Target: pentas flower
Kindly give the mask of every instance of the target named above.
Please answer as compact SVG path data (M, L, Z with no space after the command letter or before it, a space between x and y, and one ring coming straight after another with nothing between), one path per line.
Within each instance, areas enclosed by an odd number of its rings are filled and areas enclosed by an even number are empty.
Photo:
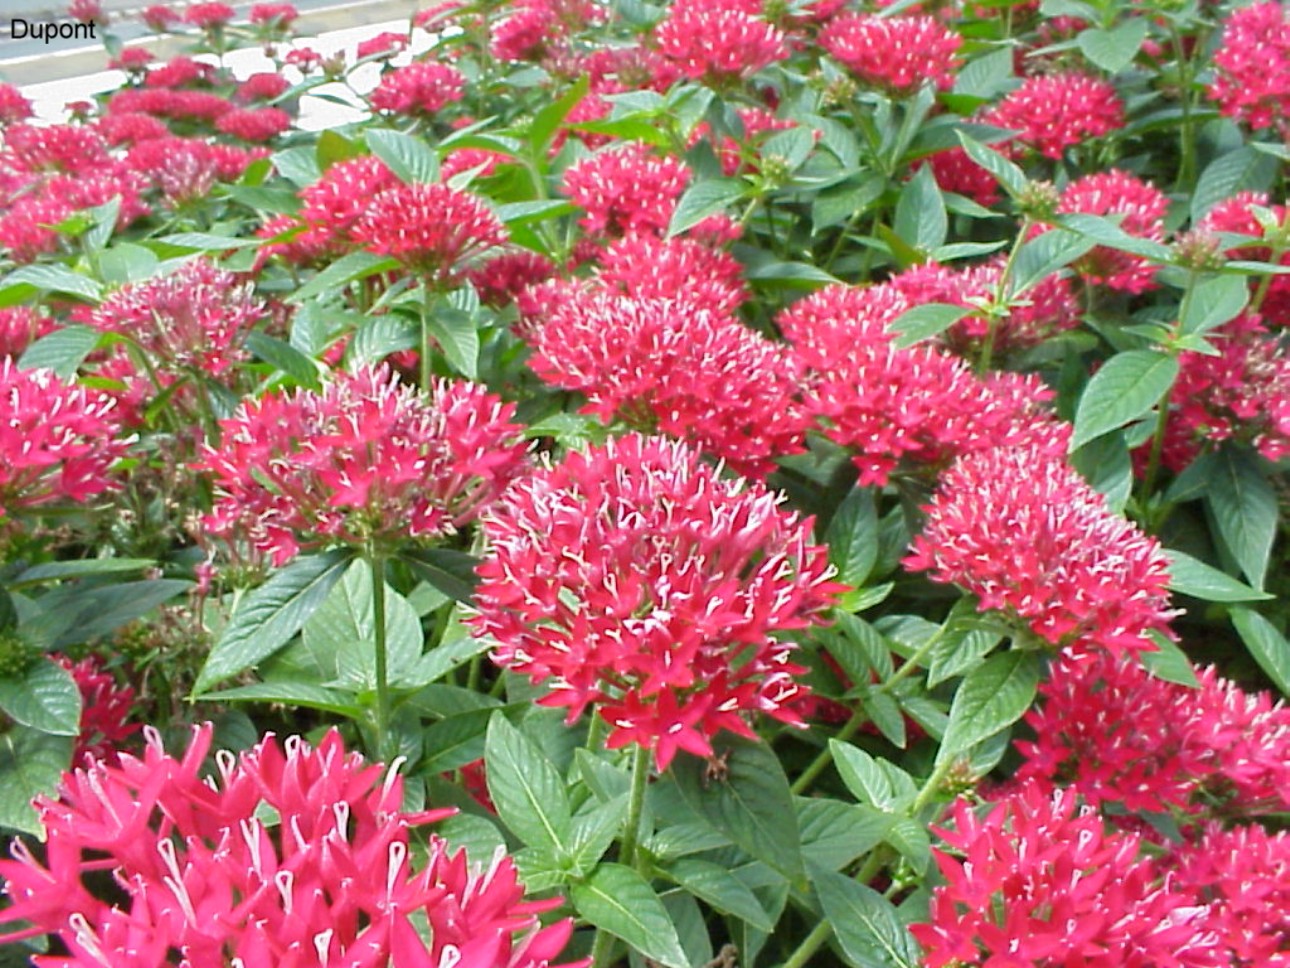
M1031 77L982 117L985 123L1017 131L1016 142L1023 147L1055 160L1060 160L1066 149L1108 134L1123 127L1125 122L1123 103L1109 83L1079 73L1060 73Z
M30 306L17 306L9 308L0 309L0 358L19 358L30 344L50 331L53 327L53 319Z
M410 538L428 540L448 535L475 518L523 467L526 447L519 426L510 421L515 409L474 383L439 381L423 393L400 383L388 369L367 369L337 374L318 392L301 389L290 395L274 394L242 403L232 417L222 421L219 447L206 446L198 469L212 474L216 492L216 506L203 523L207 533L232 540L242 538L281 566L303 548L336 543L397 545Z
M516 10L492 27L490 50L493 57L501 61L541 62L551 54L553 45L560 37L561 33L555 12L547 3L534 3L518 4Z
M1118 225L1125 233L1159 243L1164 237L1164 219L1169 201L1159 189L1123 171L1113 171L1082 176L1063 189L1058 207L1058 214L1088 214L1100 216L1122 216ZM1087 283L1134 294L1139 294L1155 287L1158 268L1145 257L1104 246L1098 246L1074 263L1075 270ZM1047 230L1043 227L1036 227L1036 235Z
M261 107L250 109L235 108L222 114L215 123L216 130L244 141L255 143L267 142L289 130L292 125L291 116L284 110L272 107Z
M22 198L0 216L0 245L9 259L20 264L32 263L42 255L57 252L64 237L53 228L71 216L74 210L64 202L41 195Z
M0 359L0 507L0 519L59 501L83 502L117 486L111 474L112 465L125 454L127 442L119 438L120 427L111 397L61 380L47 369L19 369L11 358Z
M152 30L156 32L163 32L169 30L171 26L182 21L183 16L169 6L156 4L144 8L139 15L141 20Z
M537 917L561 901L525 902L513 862L500 851L482 868L432 833L424 854L411 848L409 829L451 815L452 810L402 812L403 779L346 751L337 731L329 732L315 749L294 736L281 747L271 735L237 757L223 750L216 755L219 778L207 781L198 773L211 745L212 727L199 727L181 760L168 756L152 729L142 759L123 754L116 765L98 763L64 776L57 800L43 796L36 801L46 839L45 860L37 860L20 840L0 868L12 904L0 913L0 921L31 923L8 938L54 935L66 946L67 956L35 956L33 963L43 968L115 965L162 968L178 959L193 968L324 968L329 965L413 968L547 968L572 934L569 920L541 928ZM93 893L105 870L110 871L114 888L106 899Z
M403 51L409 44L408 34L385 31L359 43L356 49L356 57L360 60L381 55L392 57Z
M1215 74L1207 94L1218 103L1222 114L1243 121L1256 130L1274 127L1283 138L1290 138L1290 16L1279 0L1269 0L1234 10L1223 24L1222 44L1213 56Z
M33 116L34 108L31 102L13 85L6 83L0 83L0 126L8 125L23 121Z
M556 272L556 265L545 257L530 250L522 249L492 258L468 272L468 277L483 303L499 308L511 304L523 290L550 279Z
M691 172L684 162L671 157L658 157L642 144L635 143L601 151L572 165L564 174L563 189L569 200L587 212L579 222L588 233L615 237L632 232L651 232L662 235L669 226L677 201L689 184Z
M659 51L686 76L716 86L728 86L737 84L773 63L787 58L788 52L783 31L750 13L722 0L682 0L674 4L665 18L655 29L654 35Z
M219 378L237 363L250 358L242 344L253 327L266 316L265 304L254 296L253 285L203 259L191 260L172 273L124 286L112 293L85 320L97 329L126 336L143 349L153 361L170 370L196 372Z
M1222 679L1212 667L1199 670L1196 688L1156 679L1137 661L1104 653L1094 656L1067 654L1055 663L1040 692L1041 701L1025 716L1036 738L1016 744L1025 758L1017 777L1068 785L1091 803L1117 802L1134 812L1174 812L1228 817L1280 812L1290 805L1290 711L1264 693L1251 694Z
M183 205L207 197L217 181L235 181L254 159L247 151L230 146L213 145L199 138L181 138L167 135L147 139L129 150L125 162L134 170L149 178L171 205Z
M863 485L886 483L890 475L909 462L932 469L949 463L959 454L987 448L1028 443L1047 453L1063 454L1068 431L1041 408L1053 396L1038 379L999 373L986 382L975 377L964 360L928 343L898 349L888 325L912 306L893 285L857 288L834 285L797 302L779 316L776 322L806 374L807 408L821 420L823 434L851 451Z
M793 706L807 692L795 677L804 670L790 661L795 646L783 634L810 625L828 605L835 589L825 548L810 544L810 521L780 509L781 498L756 483L723 477L686 444L632 434L576 453L517 482L483 520L489 551L480 568L473 631L496 641L494 661L550 688L540 703L568 708L570 723L592 704L611 728L607 744L613 749L633 742L652 750L659 770L666 769L680 748L699 756L712 755L711 737L723 730L753 737L745 716L760 711L787 723L799 722Z
M819 39L820 45L862 82L897 97L909 96L928 82L944 90L952 85L954 73L959 65L956 55L963 39L931 16L908 16L884 17L869 13L837 16L822 30Z
M130 47L122 49L119 56L109 61L108 65L109 69L115 69L124 71L137 77L146 71L147 67L155 58L151 52L143 47Z
M131 113L142 113L174 120L212 123L225 113L234 109L234 105L227 99L206 91L124 88L111 95L106 108L110 114Z
M41 127L24 124L14 124L4 131L4 159L6 166L22 172L76 175L93 175L111 162L107 145L93 128L76 125L56 125Z
M71 675L81 696L82 709L78 733L72 759L77 766L89 768L95 761L104 760L114 764L118 762L120 746L142 729L142 724L129 722L135 696L132 686L119 686L112 674L104 670L98 657L91 655L75 663L64 655L56 659Z
M373 156L364 156L339 162L328 168L318 181L300 191L302 203L300 217L309 227L309 235L318 237L320 242L334 245L341 249L355 242L353 234L359 221L366 213L369 202L377 195L400 184L399 180L383 161Z
M1162 452L1168 467L1180 472L1205 450L1222 441L1231 439L1252 446L1273 463L1290 453L1290 355L1280 339L1268 332L1258 314L1245 312L1206 335L1218 355L1187 351L1179 354L1180 371L1169 395L1170 412Z
M1158 542L1108 508L1104 496L1093 490L1063 458L1048 448L1032 445L980 450L963 456L943 475L932 503L926 507L927 521L904 564L910 571L929 571L932 581L956 584L979 597L979 610L1000 610L1055 647L1075 643L1078 649L1102 648L1114 653L1154 649L1152 631L1174 637L1169 629L1168 562Z
M200 2L188 6L185 10L183 16L184 21L204 30L213 30L222 28L232 21L235 15L234 8L222 2Z
M375 253L395 258L413 272L433 280L436 285L451 285L469 265L507 241L506 230L497 215L476 195L449 187L443 183L406 185L400 183L369 200L362 216L353 229L354 240Z
M454 68L442 64L426 62L415 62L385 75L378 86L368 98L373 109L393 114L414 117L433 117L446 105L460 100L463 95L465 80L462 74Z
M279 29L286 29L299 15L297 8L292 3L259 3L251 6L248 12L248 21L252 24L258 26L269 26Z
M589 400L584 409L608 423L619 419L634 427L688 440L704 451L722 459L741 474L762 478L775 469L775 458L803 451L807 419L797 395L798 372L783 349L743 326L738 320L687 300L683 289L674 297L624 297L602 292L571 292L528 335L535 352L529 364L545 382L564 389L581 391Z
M1245 825L1227 829L1211 823L1197 841L1174 850L1171 859L1179 888L1190 888L1207 907L1207 920L1223 946L1229 949L1230 965L1287 968L1290 964L1290 833L1283 830L1272 834L1259 825Z
M730 254L690 238L662 238L649 234L631 234L611 244L600 259L596 277L603 287L637 298L663 298L679 295L697 307L721 314L733 314L747 297L747 288L742 279L742 267Z
M290 82L280 74L273 72L258 72L251 75L239 84L234 94L234 99L244 103L259 101L271 101L286 92L290 87Z
M184 55L178 55L163 64L148 71L144 79L145 85L150 88L177 88L195 85L209 86L216 82L218 72L215 66Z
M1051 791L1026 783L979 815L962 799L952 806L953 827L933 829L954 854L936 848L933 853L946 883L933 891L928 923L911 925L909 930L925 948L927 968L955 965L987 965L1008 968L1098 966L1105 968L1197 968L1228 965L1210 925L1206 909L1187 891L1177 889L1149 858L1140 856L1140 839L1136 834L1108 832L1100 815L1090 807L1080 807L1074 791Z

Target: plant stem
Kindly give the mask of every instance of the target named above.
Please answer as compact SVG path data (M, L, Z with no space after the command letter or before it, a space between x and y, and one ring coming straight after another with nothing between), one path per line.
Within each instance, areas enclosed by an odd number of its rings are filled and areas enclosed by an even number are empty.
M600 751L602 742L605 722L593 706L587 733L586 749L594 754Z
M789 958L783 963L782 968L803 968L807 965L818 949L826 943L832 934L832 925L826 920L822 920L807 936Z
M803 795L818 776L831 764L833 759L831 746L827 744L791 786L791 793L795 795ZM857 710L834 738L841 742L848 740L869 719L862 710Z
M374 637L375 641L374 671L377 706L375 720L375 748L376 758L389 761L392 751L387 749L389 737L390 709L387 662L387 617L384 572L384 558L373 549L369 548L367 558L372 573Z
M633 755L628 810L620 843L619 863L637 870L637 848L640 838L640 828L651 765L651 752L646 746L637 746ZM613 935L598 928L592 950L592 968L606 968L606 959L610 954L614 942Z
M1144 474L1141 495L1141 506L1145 509L1155 486L1161 464L1164 440L1169 416L1169 402L1170 391L1166 391L1158 405L1159 409L1156 427L1154 431L1146 470ZM1172 335L1174 340L1181 336L1184 321L1187 317L1197 280L1197 273L1191 270L1188 274L1186 287L1180 304L1178 320Z
M899 669L895 670L892 675L878 687L879 692L887 693L897 684L912 673L915 669L920 668L922 663L943 638L946 633L951 622L947 619L902 665Z
M434 292L429 286L427 282L423 281L423 300L421 310L421 319L420 336L421 340L419 366L420 384L422 391L428 393L430 390L432 373L430 348L431 344L430 317L432 312Z

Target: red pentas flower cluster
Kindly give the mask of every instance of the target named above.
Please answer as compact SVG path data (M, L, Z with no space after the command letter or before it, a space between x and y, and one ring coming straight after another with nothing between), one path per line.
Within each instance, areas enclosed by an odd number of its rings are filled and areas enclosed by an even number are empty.
M884 90L894 96L908 96L928 82L943 89L951 86L958 63L956 52L963 42L961 37L931 16L907 16L885 17L874 14L838 15L820 32L820 45L865 84Z
M281 566L303 547L335 543L396 545L410 538L431 539L449 534L478 515L523 467L526 448L520 427L510 421L515 409L474 383L439 381L423 392L401 384L387 369L364 369L337 374L318 392L303 389L244 402L231 418L222 421L219 447L207 446L198 469L212 474L217 502L203 524L208 534L233 541L241 538Z
M465 80L459 71L447 65L427 62L415 62L385 75L378 86L368 98L374 110L412 117L433 117L446 105L461 99Z
M560 388L582 391L589 398L584 410L607 422L621 420L638 429L690 440L707 453L724 460L739 473L762 478L775 468L775 458L803 451L807 417L798 396L798 370L783 348L761 337L729 315L689 300L683 287L672 297L626 297L604 292L569 291L528 333L535 352L530 365L543 380Z
M904 566L912 571L929 571L932 581L954 583L978 596L980 610L1001 610L1053 646L1105 649L1113 653L1154 649L1151 632L1169 635L1169 564L1158 542L1106 507L1105 498L1089 486L1059 455L1039 445L990 448L965 455L943 474L922 534L916 538Z
M1270 0L1234 10L1223 24L1222 44L1213 57L1215 76L1208 90L1209 96L1217 102L1223 114L1246 122L1253 129L1275 128L1282 137L1290 140L1290 15L1278 0Z
M1262 240L1262 244L1234 240L1222 250L1228 259L1246 259L1290 266L1290 251L1282 251L1277 255L1271 242L1290 233L1290 210L1285 205L1273 204L1264 193L1244 191L1217 203L1196 223L1196 231L1204 235L1213 234L1226 235L1245 237L1249 240ZM1290 325L1290 276L1279 274L1270 278L1252 277L1251 286L1255 294L1262 292L1262 302L1256 306L1267 323L1278 329Z
M1092 138L1102 137L1124 126L1124 106L1110 83L1076 73L1036 75L1026 79L1020 87L983 115L982 120L986 123L1016 131L1016 145L1058 161L1067 148L1077 146Z
M897 347L889 325L912 306L896 286L850 287L833 285L794 303L776 321L804 372L807 409L822 421L823 434L853 451L861 485L882 484L906 461L930 467L949 463L957 454L1029 442L1045 452L1063 453L1067 431L1041 407L1052 395L1037 378L1002 373L978 380L963 359L926 342L906 348Z
M568 707L570 722L591 704L612 728L607 743L613 749L632 742L652 749L659 769L666 769L679 748L704 757L712 754L711 737L723 730L752 737L745 715L761 711L784 722L798 722L793 706L806 693L791 658L795 645L782 636L816 621L835 591L825 549L810 543L810 521L779 509L780 498L756 483L723 477L684 443L630 434L568 457L517 482L482 521L489 551L479 570L474 631L496 640L495 661L550 688L543 704Z
M61 380L50 369L19 369L11 358L0 359L0 467L0 520L18 513L61 501L84 502L118 485L111 474L112 466L126 453L127 442L119 437L120 426L111 397Z
M658 157L643 144L633 143L604 150L572 165L564 174L563 190L573 202L587 213L579 222L589 233L616 237L630 232L663 233L668 227L677 201L688 185L692 174L684 162L670 157Z
M655 29L655 38L660 52L686 76L716 86L735 84L789 55L783 32L759 17L761 3L731 3L724 0L678 0Z
M121 745L142 729L142 724L129 721L136 694L131 686L120 686L111 673L105 670L97 657L92 655L75 662L62 655L56 660L71 674L81 696L82 708L79 730L72 759L74 764L87 768L100 759L117 764Z
M178 959L192 968L325 968L329 965L413 968L547 968L572 934L569 920L540 928L538 917L560 901L525 902L512 860L501 853L483 868L432 834L422 861L410 844L409 829L443 818L452 810L404 813L402 778L347 751L334 730L315 749L294 736L281 747L271 735L238 757L223 751L215 755L220 777L209 782L199 774L213 737L210 725L198 728L182 760L167 755L151 730L142 759L123 754L118 764L95 763L64 777L59 798L36 801L46 838L45 860L39 862L20 840L0 866L11 905L0 912L0 922L29 922L8 939L52 934L65 944L67 956L34 956L40 968L93 968L104 965L162 968ZM96 874L110 872L114 889L108 899L95 893Z
M1140 856L1138 834L1108 831L1102 818L1093 808L1079 806L1074 790L1052 790L1026 783L979 815L962 799L952 807L953 828L935 828L939 835L963 860L936 850L936 861L946 882L932 893L929 923L909 927L927 951L927 968L957 965L987 965L999 968L1038 968L1042 966L1098 966L1125 968L1216 968L1230 964L1209 922L1208 913L1191 892L1175 887L1152 860Z
M747 288L742 279L742 266L728 253L691 238L663 238L648 234L632 234L612 243L599 259L595 278L607 289L642 298L666 298L683 294L686 301L717 313L730 314L735 312L747 296Z
M1093 806L1115 801L1136 812L1184 812L1196 816L1234 817L1276 813L1290 808L1290 710L1264 693L1251 694L1220 678L1212 667L1200 670L1196 688L1156 679L1134 659L1102 654L1095 656L1062 656L1041 688L1041 702L1025 717L1036 738L1016 744L1025 758L1017 778L1067 784Z

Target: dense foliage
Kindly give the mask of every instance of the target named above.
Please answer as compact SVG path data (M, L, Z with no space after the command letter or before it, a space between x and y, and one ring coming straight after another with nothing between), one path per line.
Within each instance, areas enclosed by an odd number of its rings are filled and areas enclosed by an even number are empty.
M1237 8L1195 0L855 4L841 0L450 0L336 55L296 36L291 5L148 7L143 21L187 50L166 61L106 34L120 85L54 125L36 123L20 90L0 85L0 821L16 837L1 864L5 960L49 966L519 968L548 966L1242 966L1290 965L1290 654L1284 471L1290 448L1290 233L1290 12L1275 0ZM364 119L317 133L296 123L305 96L361 105ZM241 76L228 66L236 49L262 48L274 69ZM94 0L75 0L70 15L107 25Z

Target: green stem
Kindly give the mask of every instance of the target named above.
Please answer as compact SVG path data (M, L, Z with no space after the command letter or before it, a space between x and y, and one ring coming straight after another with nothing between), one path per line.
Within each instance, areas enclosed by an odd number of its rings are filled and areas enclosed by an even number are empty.
M641 822L651 766L651 752L646 746L637 746L633 756L628 811L620 843L619 862L633 869L637 868L637 848L639 843ZM614 943L613 935L598 928L591 954L593 968L605 968Z
M586 746L587 750L593 753L601 751L605 723L603 718L594 707L588 726Z
M1163 447L1169 416L1169 391L1167 391L1159 402L1156 427L1153 436L1146 470L1144 474L1141 495L1141 506L1145 510L1156 483L1162 461ZM1187 318L1197 281L1197 273L1193 270L1188 273L1187 282L1179 310L1178 320L1175 325L1171 342L1182 335L1183 321Z
M1248 308L1249 312L1258 313L1268 293L1274 274L1270 272L1265 274L1261 280L1257 289L1252 298ZM1275 245L1271 247L1270 254L1267 261L1272 264L1279 264L1282 257L1285 253L1285 245ZM1284 233L1284 227L1278 231Z
M822 920L807 936L789 958L783 963L782 968L805 968L819 948L823 946L831 936L833 930L831 924L826 920Z
M893 687L911 674L916 669L921 668L923 662L944 637L951 623L947 620L904 662L900 668L894 671L892 675L878 687L878 691L884 693L889 692Z
M388 762L391 757L391 751L387 749L391 706L388 682L387 655L387 616L383 557L373 549L369 548L367 558L372 573L374 638L375 642L375 682L376 694L375 737L376 757Z
M592 963L592 968L606 968L607 964L606 959L610 954L614 941L614 936L605 931L597 929L596 936L591 953Z
M420 335L421 341L419 367L421 388L423 392L430 393L431 381L431 356L430 352L431 340L430 325L429 321L433 303L433 292L427 282L423 282L423 298L421 310L421 320Z
M999 313L1004 305L1010 302L1011 297L1008 291L1017 256L1028 236L1033 221L1027 215L1023 220L1000 275L994 294L994 310L989 317L987 333L977 365L977 374L985 374L990 367L999 324Z
M1196 165L1196 134L1192 116L1194 108L1193 101L1193 82L1191 61L1184 53L1182 39L1176 28L1171 28L1171 41L1177 66L1181 97L1182 123L1179 129L1179 145L1180 159L1178 175L1174 190L1181 190L1190 185Z
M791 793L795 795L803 795L819 775L831 764L833 759L831 745L826 745L791 786ZM851 738L868 719L863 711L857 710L835 737L841 743Z

